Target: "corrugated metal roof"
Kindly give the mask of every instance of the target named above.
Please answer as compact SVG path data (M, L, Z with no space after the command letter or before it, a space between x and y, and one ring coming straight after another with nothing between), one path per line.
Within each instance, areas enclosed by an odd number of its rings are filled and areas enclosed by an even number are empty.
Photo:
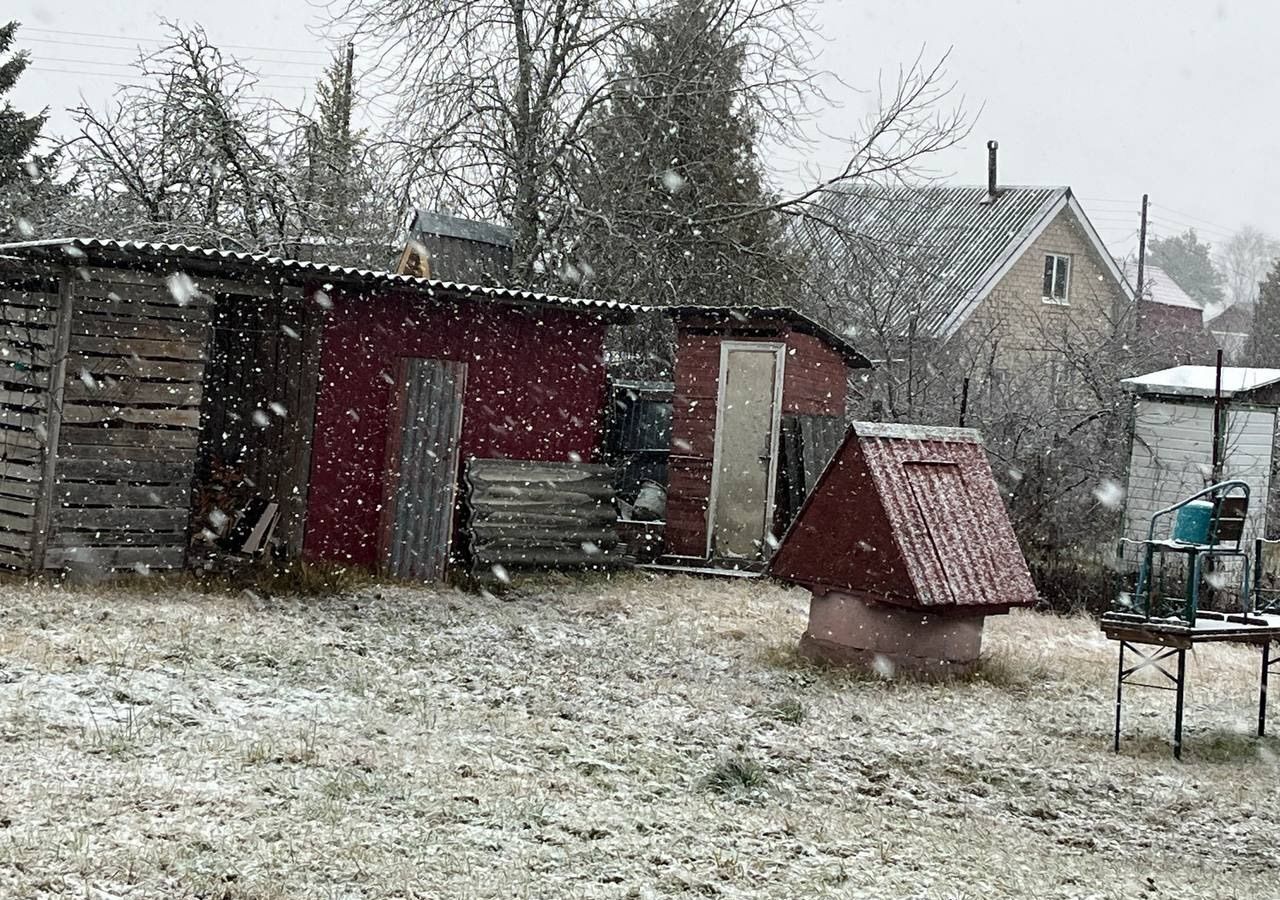
M915 268L913 283L919 285L920 295L917 302L904 305L891 327L905 327L909 318L915 317L917 327L929 334L939 334L980 294L1005 263L1042 222L1064 204L1070 193L1067 187L1004 186L993 203L985 187L951 186L903 187L888 188L832 189L822 202L846 230L859 236L852 245L830 230L814 229L810 237L835 265L853 265L860 255L888 255L909 261Z
M511 229L507 227L453 216L434 211L418 209L415 213L411 227L412 232L443 236L489 244L510 249L513 242Z
M785 537L769 568L774 576L808 586L817 592L842 591L875 601L922 609L954 608L993 611L1036 602L1037 595L977 431L972 430L855 423Z
M663 308L668 314L677 319L693 316L706 316L746 324L751 318L780 320L788 323L800 331L810 333L822 340L842 355L849 364L856 368L870 368L872 364L869 359L859 352L851 342L807 315L791 307L733 306L677 305Z
M1143 375L1122 379L1121 384L1130 392L1151 395L1201 397L1213 398L1216 388L1216 366L1183 365ZM1223 366L1222 372L1222 397L1229 398L1280 383L1280 369Z
M5 244L0 244L0 253L30 257L55 255L73 264L81 258L114 259L132 257L150 257L158 260L229 263L278 272L282 278L311 279L322 277L330 281L371 286L407 286L425 289L428 294L436 291L488 298L496 301L624 312L639 312L645 307L613 301L565 297L515 288L478 286L339 265L283 258L268 255L166 243L89 238L63 238Z

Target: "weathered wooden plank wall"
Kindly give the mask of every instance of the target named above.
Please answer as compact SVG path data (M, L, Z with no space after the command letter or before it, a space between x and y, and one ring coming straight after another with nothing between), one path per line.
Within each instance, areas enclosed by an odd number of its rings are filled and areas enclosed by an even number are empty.
M44 474L51 493L47 548L35 567L54 569L79 566L105 572L138 568L178 568L185 562L205 363L209 342L209 298L170 281L167 275L120 269L81 268L72 284L63 379L54 368L51 390L50 440L56 439L57 455Z
M44 465L50 381L54 367L54 346L57 341L60 276L57 272L8 264L0 290L0 567L23 569L30 568Z
M485 572L498 565L507 568L534 566L600 566L620 564L613 483L617 472L612 467L592 464L473 459L469 461L466 479L466 529L473 571Z

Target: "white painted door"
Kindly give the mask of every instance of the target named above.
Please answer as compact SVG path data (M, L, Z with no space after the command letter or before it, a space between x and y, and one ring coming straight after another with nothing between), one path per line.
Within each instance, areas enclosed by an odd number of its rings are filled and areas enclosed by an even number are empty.
M758 559L768 554L767 534L771 526L781 398L783 354L779 345L726 342L722 345L713 491L710 513L710 555Z

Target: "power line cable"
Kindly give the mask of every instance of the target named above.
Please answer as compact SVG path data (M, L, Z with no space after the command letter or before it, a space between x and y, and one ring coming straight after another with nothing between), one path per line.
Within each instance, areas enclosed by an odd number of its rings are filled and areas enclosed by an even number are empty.
M87 70L37 66L29 66L28 70L49 73L95 76L107 78L120 79L124 73L104 71L91 71ZM310 85L283 84L261 81L256 83L262 87L277 89L308 90ZM146 82L134 80L119 80L114 82L119 86L148 87Z
M100 60L52 57L46 57L41 61L46 62L68 63L79 65L102 66L117 68L136 69L136 65L129 63L118 63ZM264 77L312 81L317 80L318 76L304 75L263 71L246 67L247 72ZM139 72L139 77L144 73Z
M96 38L111 41L134 41L142 43L161 44L168 43L164 38L146 38L122 35L112 35L97 33L32 27L24 26L23 32L30 31L45 34L66 35L70 36ZM227 44L218 44L217 46L232 49L242 49L291 55L315 55L330 56L332 51L322 50L292 49L288 48ZM129 47L121 47L117 49L133 49Z
M119 51L137 51L142 48L134 47L112 46L92 43L35 38L28 38L27 41L44 43L53 45ZM308 60L304 61L247 56L237 56L236 59L241 62L250 61L268 63L273 65L314 67L320 64L318 60ZM34 61L45 57L34 57Z

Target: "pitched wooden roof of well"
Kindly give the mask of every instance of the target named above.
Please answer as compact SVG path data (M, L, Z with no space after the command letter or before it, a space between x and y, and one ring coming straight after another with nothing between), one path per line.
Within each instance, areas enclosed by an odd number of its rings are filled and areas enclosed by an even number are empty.
M855 421L783 539L769 566L770 575L821 592L840 591L884 603L924 610L978 610L994 612L1035 603L1038 597L979 436L975 430Z

